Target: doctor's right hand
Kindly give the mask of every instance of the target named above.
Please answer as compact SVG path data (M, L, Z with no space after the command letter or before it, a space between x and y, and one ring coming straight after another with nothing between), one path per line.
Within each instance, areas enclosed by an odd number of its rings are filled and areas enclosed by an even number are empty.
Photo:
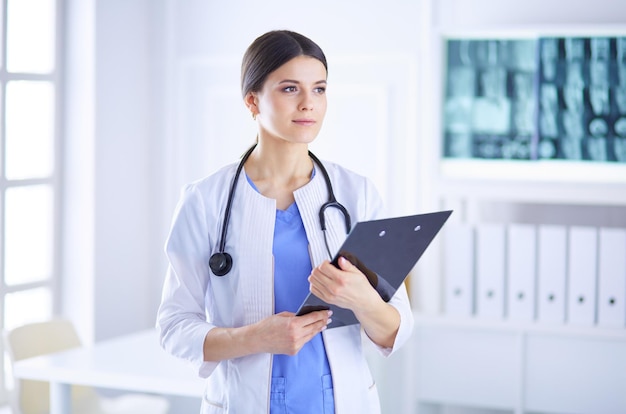
M295 355L312 338L327 327L331 321L330 317L333 312L326 310L322 310L309 313L302 316L297 316L293 313L285 312L273 315L253 324L235 328L215 327L206 334L203 346L204 361L218 361L246 356L252 354L265 353Z
M271 316L261 321L254 325L255 335L258 339L258 344L265 349L260 352L265 352L275 354L284 354L293 356L310 340L316 335L325 329L331 320L332 311L325 310L321 310L298 316L290 312L282 312Z

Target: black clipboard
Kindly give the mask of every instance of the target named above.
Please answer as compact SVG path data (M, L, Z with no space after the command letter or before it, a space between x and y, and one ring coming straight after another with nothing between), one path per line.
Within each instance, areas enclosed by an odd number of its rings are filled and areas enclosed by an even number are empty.
M453 211L449 210L430 213L368 221L358 222L351 231L331 263L338 267L338 258L343 256L360 269L385 301L389 301L404 281L412 269L445 223ZM332 323L327 326L331 328L356 324L359 322L351 310L328 304L311 293L309 293L297 312L298 317L313 311L333 309Z

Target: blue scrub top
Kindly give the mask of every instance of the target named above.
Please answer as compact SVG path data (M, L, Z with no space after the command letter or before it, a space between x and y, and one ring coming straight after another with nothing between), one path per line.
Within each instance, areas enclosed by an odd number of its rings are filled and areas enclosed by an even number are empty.
M332 379L322 336L318 334L302 347L300 351L294 356L279 354L273 355L271 390L270 399L270 414L296 413L301 414L334 414L334 401ZM295 313L309 292L308 277L312 270L306 234L298 207L294 202L285 210L277 210L273 244L275 313L286 311ZM252 181L248 178L251 185L256 189Z

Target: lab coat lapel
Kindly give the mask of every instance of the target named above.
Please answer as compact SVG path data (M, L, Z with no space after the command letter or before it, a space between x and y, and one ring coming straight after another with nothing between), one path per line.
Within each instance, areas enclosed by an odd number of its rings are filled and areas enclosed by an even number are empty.
M319 213L321 206L328 201L329 193L323 176L320 170L318 169L313 179L310 183L294 192L295 199L301 214L307 236L310 246L310 251L313 268L325 260L330 260L324 241L324 236L320 226ZM346 237L343 215L336 208L328 208L325 213L327 228L326 232L329 246L332 254L336 252Z
M274 310L273 297L273 265L272 244L276 213L276 205L275 200L264 197L254 190L246 181L245 174L242 174L238 185L242 190L236 200L238 214L232 217L240 217L241 221L240 233L238 237L238 261L240 280L238 288L243 304L244 325L253 324L273 314Z

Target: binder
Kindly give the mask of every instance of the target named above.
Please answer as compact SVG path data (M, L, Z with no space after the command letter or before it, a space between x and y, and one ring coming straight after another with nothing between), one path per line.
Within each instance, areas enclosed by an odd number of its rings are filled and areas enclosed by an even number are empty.
M572 325L593 326L596 319L596 280L597 258L597 230L592 227L582 227L574 226L569 229L568 252L568 279L569 283L568 290L567 322Z
M471 317L474 311L473 291L474 285L474 228L468 225L457 225L447 226L443 234L443 264L445 291L445 313L450 316L465 317Z
M537 233L534 225L514 224L508 227L507 238L507 282L508 286L507 293L507 318L513 321L530 322L535 319L536 297L535 298L537 270Z
M477 227L476 264L476 316L480 318L489 319L502 319L504 315L505 271L505 229L503 225L493 224L484 224Z
M599 232L598 279L598 326L610 328L624 328L626 324L626 229L620 228L600 228Z
M567 248L567 235L565 226L549 225L543 225L538 228L538 295L537 299L538 311L538 321L550 323L564 323L565 317L566 254Z

